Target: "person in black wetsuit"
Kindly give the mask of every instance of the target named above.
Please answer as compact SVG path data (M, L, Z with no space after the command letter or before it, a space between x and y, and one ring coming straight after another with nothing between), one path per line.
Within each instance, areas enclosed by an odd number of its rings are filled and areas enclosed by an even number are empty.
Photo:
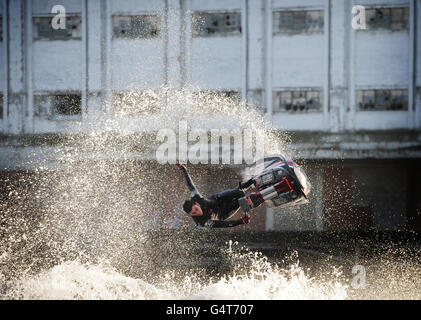
M213 195L207 199L201 196L201 195L196 188L186 168L180 164L177 165L183 173L186 180L187 186L191 194L191 199L184 202L183 207L184 211L192 217L198 227L218 228L233 227L248 223L250 219L247 214L240 219L234 220L227 220L235 214L239 208L238 199L246 195L242 189L246 189L253 184L255 180L251 179L243 183L239 183L238 188L223 191ZM216 216L218 220L211 220L212 215Z

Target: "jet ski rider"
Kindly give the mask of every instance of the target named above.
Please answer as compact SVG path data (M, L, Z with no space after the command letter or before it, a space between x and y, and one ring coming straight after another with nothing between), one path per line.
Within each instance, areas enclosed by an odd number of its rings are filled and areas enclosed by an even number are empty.
M250 219L246 213L241 219L227 220L230 218L237 212L240 207L238 200L246 195L243 190L247 189L256 182L252 179L250 179L242 184L240 181L237 188L226 190L215 194L205 199L198 191L185 167L181 164L177 164L178 167L182 172L185 178L187 186L190 192L190 199L185 201L183 205L184 211L190 215L196 224L196 227L219 228L233 227L249 223ZM254 198L255 207L259 206L264 200L257 196L252 198ZM212 215L218 219L216 220L212 219Z

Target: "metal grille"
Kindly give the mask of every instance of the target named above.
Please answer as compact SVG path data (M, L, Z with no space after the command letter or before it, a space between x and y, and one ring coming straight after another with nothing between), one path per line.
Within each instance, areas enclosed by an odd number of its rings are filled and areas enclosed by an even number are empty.
M65 19L66 19L65 29L54 29L52 25L52 21L53 17L33 17L33 36L34 40L43 40L41 39L50 40L60 40L81 39L81 17L78 15L67 15Z
M154 38L159 37L160 33L160 29L161 19L159 15L138 15L136 16L113 16L112 20L113 28L113 36L117 38L140 39Z
M320 90L295 90L291 91L279 91L275 92L273 96L274 102L274 106L273 108L274 112L299 112L318 111L322 111L323 107L323 92Z
M403 8L380 8L366 9L366 22L367 30L373 30L386 29L394 31L401 30L407 30L409 25L409 8Z
M408 110L408 90L397 90L393 89L389 90L385 90L358 90L356 93L357 96L356 99L358 110L363 111L378 111L401 110Z
M284 33L288 34L311 33L322 33L324 29L324 14L323 10L313 10L309 11L278 11L273 13L273 34L280 34Z
M192 18L193 30L193 36L199 37L202 36L225 35L232 35L241 34L241 13L236 13L195 13Z

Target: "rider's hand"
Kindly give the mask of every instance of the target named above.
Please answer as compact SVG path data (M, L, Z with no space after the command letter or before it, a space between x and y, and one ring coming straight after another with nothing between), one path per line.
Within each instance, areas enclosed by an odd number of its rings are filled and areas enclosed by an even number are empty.
M176 164L177 167L181 169L185 169L185 167L181 164Z
M250 220L250 217L246 215L245 215L240 219L242 220L242 224L248 224Z

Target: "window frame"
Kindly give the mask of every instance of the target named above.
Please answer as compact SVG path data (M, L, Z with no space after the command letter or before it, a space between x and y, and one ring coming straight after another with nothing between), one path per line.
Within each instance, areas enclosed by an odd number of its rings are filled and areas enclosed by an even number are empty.
M272 36L287 35L314 34L324 34L325 24L324 18L325 18L325 8L279 8L272 10ZM308 24L309 17L309 13L314 13L314 11L318 13L321 20L321 26L315 29L312 29L312 23ZM283 30L281 27L282 15L291 15L290 19L292 24L292 28L285 27ZM297 23L297 18L293 17L305 13L305 15L302 19L305 25L304 28L298 28L294 25Z
M356 102L356 108L357 112L376 112L405 111L403 112L409 111L409 90L406 88L362 88L356 90L355 96ZM388 92L389 105L385 104L381 107L375 103L381 99L381 92ZM403 98L400 103L403 103L403 108L393 107L393 100L397 98ZM368 101L369 102L364 103L364 99L365 97L364 93L370 93L373 95L372 102ZM372 106L363 107L366 105L371 103ZM394 92L400 94L395 96L393 94ZM395 102L398 103L399 101Z
M42 14L32 15L32 41L67 41L78 40L76 41L82 40L83 35L82 34L82 25L83 21L81 13L66 13L66 29L55 30L51 28L52 35L56 31L55 37L51 38L47 37L41 37L39 34L39 30L36 24L36 19L50 19L49 24L51 27L51 21L54 17L54 14ZM68 28L69 21L67 21L73 19L79 19L78 24L77 31L80 35L73 37L74 36L68 37L60 36L61 33L65 32Z
M273 90L273 104L272 108L274 113L304 114L312 113L313 114L315 113L320 114L324 112L324 92L323 88L316 87L314 88L285 88ZM309 107L309 101L316 99L310 95L318 93L318 107ZM299 109L294 105L294 101L297 102L304 99L305 103L303 109ZM289 102L283 103L283 99L282 96L286 96L290 95ZM304 93L304 97L300 96ZM316 104L310 103L314 105Z
M195 11L191 14L192 36L194 38L203 38L224 37L230 37L241 36L242 32L242 14L241 10L229 10L225 11ZM213 15L217 16L228 15L237 15L235 20L237 24L233 26L233 30L229 30L215 31L211 33L202 33L198 27L199 23L200 25L201 16L211 16Z
M54 121L57 120L81 120L83 112L82 97L82 93L79 91L55 91L53 92L37 92L33 94L34 106L34 116L40 118ZM70 114L66 114L58 113L55 103L55 98L58 96L71 96L79 96L80 108L80 113ZM42 104L38 103L37 99L48 99L48 106L42 106Z
M397 32L401 31L405 32L409 32L410 22L410 11L409 13L410 8L408 6L400 5L394 6L370 6L366 7L365 11L366 17L366 29L359 29L356 31L386 32ZM389 21L382 26L382 25L377 26L373 27L373 24L369 22L369 13L376 10L389 10ZM401 21L394 21L393 16L393 10L402 10L401 17ZM400 28L393 28L392 25L400 23L398 24L404 24L404 26Z
M125 40L144 40L157 39L161 38L162 34L162 15L158 13L152 12L147 12L143 13L135 13L137 14L129 13L116 13L111 16L112 34L112 39ZM147 18L148 17L156 18L157 26L157 30L156 35L152 36L119 36L116 32L117 27L114 24L114 19L119 18L124 18L122 17L131 19L141 17Z

